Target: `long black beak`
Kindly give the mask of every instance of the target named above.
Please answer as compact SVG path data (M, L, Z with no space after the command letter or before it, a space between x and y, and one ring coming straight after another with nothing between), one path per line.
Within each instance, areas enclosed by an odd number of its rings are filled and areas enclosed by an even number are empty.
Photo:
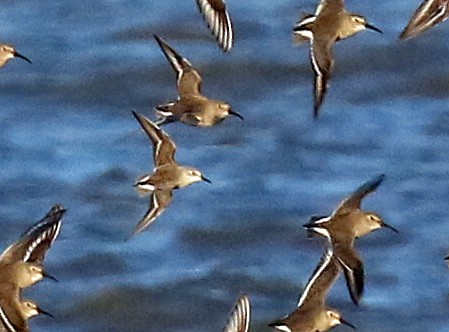
M379 33L383 33L383 31L382 31L378 28L368 23L365 23L365 27L368 29L375 31Z
M48 316L52 318L54 318L54 316L47 311L44 310L40 308L37 308L37 312L38 310L39 314L42 314Z
M355 330L356 330L356 327L341 317L340 320L341 324L347 325L348 326Z
M447 256L443 259L448 260L449 260L449 256Z
M237 117L241 119L242 120L244 120L243 116L239 114L238 113L231 110L230 109L228 113Z
M395 233L399 233L399 231L393 227L389 225L384 222L382 223L382 227L388 228L395 232Z
M320 226L320 224L316 224L314 220L311 219L309 223L303 224L303 227L309 230L311 228L321 227Z
M202 175L201 174L201 179L206 182L211 183L212 183L209 179Z
M23 55L16 51L14 51L14 57L20 58L30 63L30 64L32 63L31 60Z
M42 272L42 275L46 278L48 278L56 282L59 282L59 280L55 277L45 272Z

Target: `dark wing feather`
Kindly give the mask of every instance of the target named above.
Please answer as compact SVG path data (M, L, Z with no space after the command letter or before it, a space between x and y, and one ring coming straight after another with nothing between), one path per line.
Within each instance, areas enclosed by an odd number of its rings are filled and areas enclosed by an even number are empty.
M249 330L250 314L250 303L248 297L245 295L240 296L235 305L229 316L226 324L222 332L246 332Z
M400 36L400 39L407 39L416 36L429 29L437 24L442 22L448 18L449 14L449 0L424 0L415 12L413 16L410 20L407 26L405 27Z
M339 205L333 214L333 215L340 214L344 214L351 210L360 209L362 199L369 194L375 191L380 184L381 184L385 177L385 175L381 174L363 184L358 188L349 196L344 199Z
M334 41L330 40L313 39L310 44L310 56L313 69L315 74L314 91L314 116L315 120L318 117L320 108L324 100L327 90L328 84L333 66L333 62L332 47Z
M133 115L138 121L144 131L153 143L153 156L155 167L161 166L162 165L175 163L174 156L176 149L176 145L167 134L156 125L144 116L133 111Z
M47 251L53 243L59 234L61 226L61 220L66 210L60 205L53 206L44 218L31 227L22 235L20 239L7 248L1 256L0 261L3 263L10 263L21 260L28 262L42 263L45 257Z
M172 190L155 190L151 195L149 208L145 215L135 228L131 236L137 235L151 225L155 220L165 209L170 203L172 199Z
M165 56L175 71L177 75L177 82L178 92L181 97L186 95L193 94L200 94L202 78L198 72L191 64L187 59L183 57L179 54L164 40L156 35L154 35L155 38L163 52Z
M319 263L312 274L299 299L297 306L305 308L309 306L314 307L318 306L320 307L324 305L327 294L340 273L340 267L334 256L331 246L327 246L325 252L322 256Z
M234 33L232 23L224 0L196 0L197 5L199 10L202 14L210 30L217 40L219 45L223 51L228 52L232 48L234 39Z
M340 263L345 275L347 286L352 300L357 306L359 302L363 293L364 287L364 271L363 264L361 260L358 256L353 247L346 244L334 244L334 249L335 255Z

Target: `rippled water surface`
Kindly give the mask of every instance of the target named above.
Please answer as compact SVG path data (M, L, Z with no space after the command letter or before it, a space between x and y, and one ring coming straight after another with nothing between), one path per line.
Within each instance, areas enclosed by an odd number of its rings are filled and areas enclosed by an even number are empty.
M420 1L347 1L348 9L366 15L384 34L366 31L335 46L336 67L319 121L312 121L312 75L306 46L292 47L291 28L300 13L315 11L315 1L227 1L236 29L236 45L229 55L220 53L192 1L86 1L3 1L0 11L1 38L33 60L32 66L18 59L10 61L0 72L0 196L1 244L4 249L57 202L68 208L61 235L47 257L46 268L61 281L57 284L46 280L24 294L55 315L54 319L39 317L30 322L34 331L220 331L238 294L248 293L252 302L252 331L268 331L267 323L293 310L300 291L319 260L325 240L309 239L301 226L313 214L330 213L339 200L372 176L385 172L387 178L375 194L366 199L363 207L379 212L386 221L401 231L398 235L384 228L357 242L366 267L366 292L359 308L350 302L343 280L338 281L329 296L328 304L339 309L360 331L449 331L449 272L443 259L449 247L447 206L449 201L449 23L444 23L416 39L398 43L398 36ZM153 106L175 98L175 76L152 37L156 32L201 70L204 94L228 101L246 120L231 117L215 128L196 128L174 123L164 127L178 145L177 161L200 168L213 184L199 183L176 192L172 204L148 230L130 241L124 242L148 207L148 199L139 197L132 186L136 178L152 169L150 143L131 114L131 109L154 118Z

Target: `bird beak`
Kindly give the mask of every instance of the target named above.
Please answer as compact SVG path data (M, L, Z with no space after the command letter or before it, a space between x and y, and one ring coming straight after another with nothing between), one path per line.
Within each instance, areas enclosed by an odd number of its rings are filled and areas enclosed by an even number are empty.
M59 280L53 276L45 272L43 272L42 275L46 278L48 278L56 282L59 282Z
M355 330L356 330L356 327L344 319L342 318L340 318L341 325L342 324L346 325L348 326Z
M368 29L375 31L379 33L383 33L380 29L368 23L365 23L365 27Z
M40 315L41 314L48 316L52 318L54 318L54 316L48 312L40 308L37 309Z
M448 260L449 260L449 256L447 256L443 259Z
M395 232L395 233L399 233L398 230L397 230L393 227L389 225L384 222L383 222L381 226L387 228L388 228Z
M230 109L228 113L237 117L241 119L242 120L244 120L243 116L239 114L238 113L231 110Z
M16 51L14 51L14 57L20 58L30 63L30 64L32 63L31 60L23 55Z
M206 182L208 183L212 183L209 179L202 175L201 174L201 179Z
M314 219L313 221L312 218L309 223L303 224L303 227L307 229L308 230L312 228L316 228L321 226L320 224L316 224Z

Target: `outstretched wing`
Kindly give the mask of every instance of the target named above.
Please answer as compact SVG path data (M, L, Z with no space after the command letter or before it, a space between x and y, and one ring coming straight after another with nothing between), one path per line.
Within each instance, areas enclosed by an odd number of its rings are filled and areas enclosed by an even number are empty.
M400 39L407 39L416 36L425 31L429 29L437 24L442 22L448 18L449 14L449 0L424 0L421 4L416 11L406 27L405 27L400 36Z
M234 39L234 35L232 23L224 0L196 0L199 10L202 14L210 30L217 40L219 45L223 51L228 52L232 48Z
M22 235L20 239L7 248L0 257L0 261L3 263L10 263L18 261L42 263L45 257L46 252L51 246L59 234L61 226L61 220L66 210L62 205L55 205L47 213L44 218L31 227Z
M353 210L360 209L363 198L369 194L375 191L384 179L386 175L381 174L363 184L358 188L349 196L344 199L334 211L333 215L342 214L346 213L348 211Z
M175 163L174 159L174 155L176 151L176 145L167 134L156 125L144 116L133 111L132 113L139 123L144 131L153 143L153 156L155 167L167 164Z
M228 320L222 332L245 332L249 331L250 313L250 305L249 298L245 295L241 295L237 301L232 311L229 316Z
M153 223L157 217L161 214L170 203L172 199L172 190L159 190L154 191L151 196L150 201L149 209L147 211L145 215L135 228L132 234L132 236L136 235L146 229L149 225Z
M186 95L193 94L200 94L201 83L202 79L200 75L196 69L192 66L190 62L179 54L164 40L156 35L154 35L155 38L163 52L165 56L175 71L177 75L177 82L178 92L181 97Z
M312 274L301 295L297 304L298 308L308 306L314 307L317 306L324 306L325 300L328 292L340 273L340 267L335 257L331 246L328 245L317 266Z

